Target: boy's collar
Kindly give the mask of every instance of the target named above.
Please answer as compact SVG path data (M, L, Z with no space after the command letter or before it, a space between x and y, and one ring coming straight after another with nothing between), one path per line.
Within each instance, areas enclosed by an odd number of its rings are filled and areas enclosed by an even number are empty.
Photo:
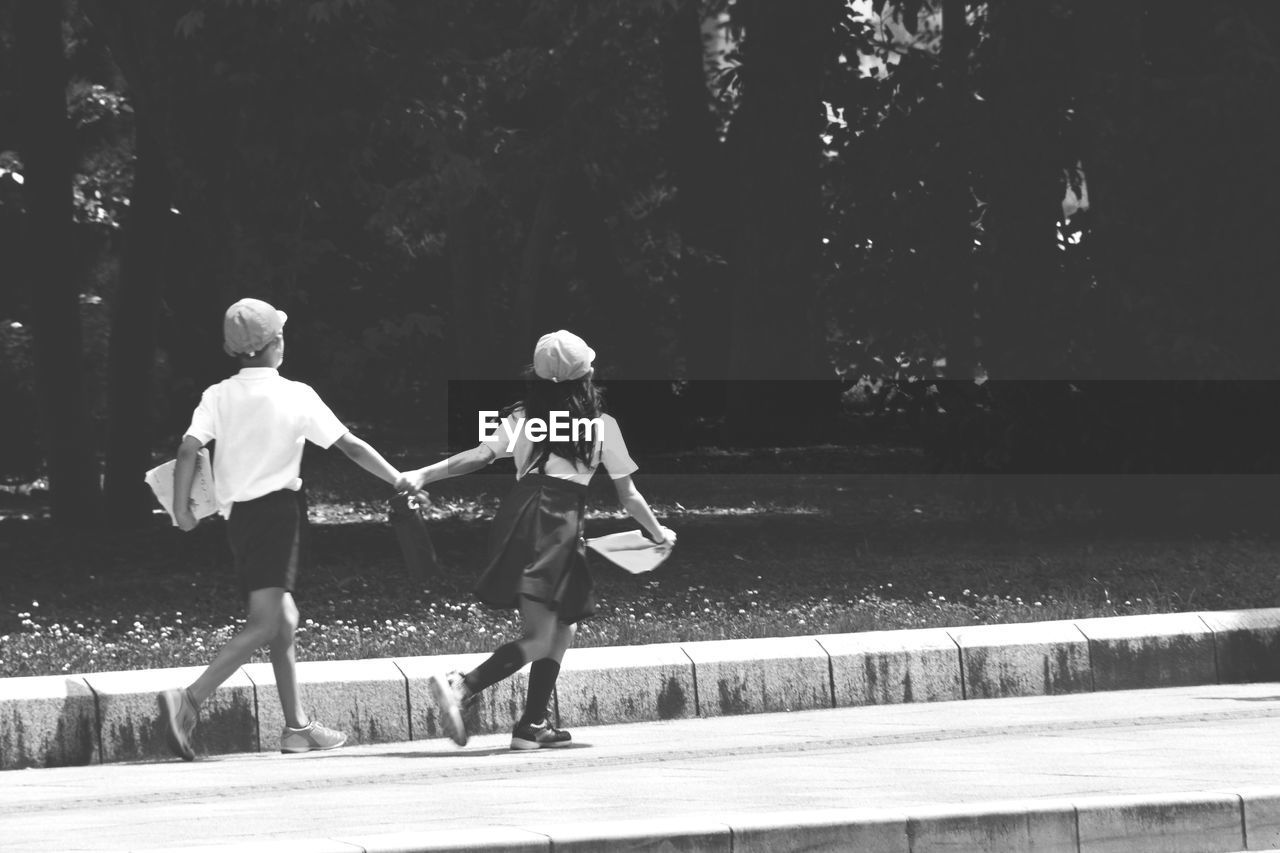
M265 378L279 375L278 369L274 367L242 367L236 375L242 378Z

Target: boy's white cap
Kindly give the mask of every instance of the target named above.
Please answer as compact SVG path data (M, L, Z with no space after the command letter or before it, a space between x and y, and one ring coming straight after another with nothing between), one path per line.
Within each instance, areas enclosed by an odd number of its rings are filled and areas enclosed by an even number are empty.
M591 372L595 353L582 338L565 330L560 330L542 336L536 344L533 359L534 373L541 378L557 382L582 378Z
M252 298L246 298L238 301L227 309L224 319L224 350L230 355L246 355L252 357L264 348L281 333L288 316L264 301Z

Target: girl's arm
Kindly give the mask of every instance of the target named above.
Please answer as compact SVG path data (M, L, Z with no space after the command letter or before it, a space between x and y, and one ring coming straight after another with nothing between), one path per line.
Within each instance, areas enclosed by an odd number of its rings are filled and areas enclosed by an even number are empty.
M461 452L447 459L422 468L404 472L396 484L399 491L418 491L431 483L450 478L467 474L484 468L491 464L495 457L493 452L488 446L481 444L469 450Z
M642 494L636 489L630 474L613 480L620 504L631 517L641 524L656 543L670 547L675 544L675 536L673 532L659 524Z
M363 469L391 485L395 485L400 477L400 471L391 466L371 445L348 431L333 444L339 449L350 459Z

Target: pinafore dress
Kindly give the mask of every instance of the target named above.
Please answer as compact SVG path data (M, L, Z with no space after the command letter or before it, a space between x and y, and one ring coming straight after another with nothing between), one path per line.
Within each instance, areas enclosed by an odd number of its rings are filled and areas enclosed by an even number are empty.
M476 595L485 604L495 608L518 609L520 595L545 603L563 624L572 624L594 615L596 605L593 581L588 568L583 533L587 485L545 474L545 456L536 468L520 478L500 506L491 528L489 560L475 588Z

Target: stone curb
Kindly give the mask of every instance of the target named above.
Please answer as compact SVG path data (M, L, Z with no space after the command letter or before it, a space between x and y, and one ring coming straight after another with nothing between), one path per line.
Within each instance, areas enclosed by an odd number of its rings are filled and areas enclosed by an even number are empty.
M887 809L853 809L750 813L731 812L687 817L386 834L331 838L266 840L218 846L171 848L189 853L259 853L296 850L339 851L346 853L492 853L511 851L552 853L656 850L686 853L798 853L823 850L863 850L873 853L936 853L980 850L984 853L1114 853L1232 853L1275 848L1280 788L1234 792L1209 791L1150 795L1117 795L1013 800ZM1267 803L1266 809L1250 810L1249 803Z
M847 634L576 649L567 656L551 709L565 727L836 707L1280 680L1280 608ZM0 770L158 758L166 756L155 699L156 691L189 683L200 668L0 679ZM425 685L430 673L473 667L484 654L303 663L297 665L299 693L316 720L347 731L351 743L382 743L440 737L441 729ZM270 664L249 664L228 680L203 708L194 746L201 755L276 749L283 720ZM527 669L489 691L468 713L470 729L480 734L509 730L522 711ZM1280 827L1280 804L1268 807Z

